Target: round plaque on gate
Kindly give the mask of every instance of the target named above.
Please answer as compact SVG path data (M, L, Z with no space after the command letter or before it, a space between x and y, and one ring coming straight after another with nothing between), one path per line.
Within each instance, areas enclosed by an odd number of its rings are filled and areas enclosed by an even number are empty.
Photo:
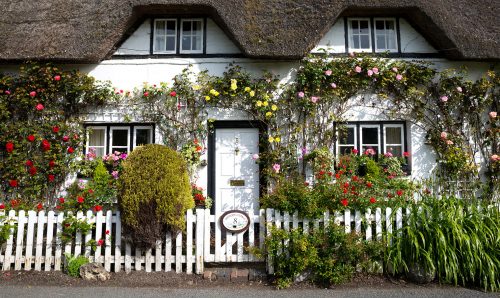
M220 224L223 229L230 232L235 233L245 232L248 228L250 223L250 219L247 213L239 210L231 210L224 212L220 218Z

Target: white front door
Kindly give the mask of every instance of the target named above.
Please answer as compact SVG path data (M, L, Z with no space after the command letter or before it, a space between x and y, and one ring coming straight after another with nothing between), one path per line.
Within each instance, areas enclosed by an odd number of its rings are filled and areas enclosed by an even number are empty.
M258 214L259 206L259 166L251 156L259 153L259 130L256 128L222 128L215 131L216 146L215 169L216 176L215 187L215 210L217 214L230 210L253 211L254 214Z

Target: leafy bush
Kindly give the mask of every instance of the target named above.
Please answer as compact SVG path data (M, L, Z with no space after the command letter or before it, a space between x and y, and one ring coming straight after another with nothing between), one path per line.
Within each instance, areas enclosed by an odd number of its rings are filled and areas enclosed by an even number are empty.
M168 230L177 231L181 230L186 226L184 217L186 210L195 207L191 193L191 188L185 162L181 156L170 148L160 145L150 144L135 149L123 163L123 170L119 178L118 193L118 200L122 215L122 221L133 242L140 247L153 247L156 243Z
M383 243L379 242L370 243L363 241L363 236L355 233L346 234L344 228L331 222L327 228L316 229L305 235L299 228L288 232L284 230L273 228L265 241L265 252L271 257L275 267L276 284L278 288L288 287L301 273L310 272L314 282L323 285L341 284L350 280L357 266L368 267L363 265L371 261L381 260Z
M489 206L482 202L451 197L444 197L440 199L433 197L426 197L420 202L414 204L404 227L393 235L392 243L387 252L387 263L392 265L394 273L408 273L410 267L417 265L431 271L435 271L440 282L447 283L478 286L486 290L496 291L500 289L500 220L500 212L497 206Z
M66 260L66 270L67 274L73 277L77 277L81 276L79 271L81 266L82 266L89 263L89 261L87 257L81 255L76 257L72 256L69 254L65 254Z

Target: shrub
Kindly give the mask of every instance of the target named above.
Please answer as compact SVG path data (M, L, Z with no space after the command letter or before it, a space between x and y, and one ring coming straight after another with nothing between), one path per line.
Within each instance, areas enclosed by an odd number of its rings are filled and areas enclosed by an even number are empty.
M145 248L154 246L159 239L168 231L179 231L185 227L185 217L186 210L195 207L191 194L191 188L185 162L181 156L170 148L161 145L151 144L135 149L123 163L123 170L119 178L118 189L118 200L122 215L122 221L130 238L137 246Z
M66 270L67 274L73 277L79 277L80 275L79 271L81 266L82 266L89 263L89 261L87 257L83 256L79 256L75 257L70 255L71 254L67 254L65 255L66 259Z

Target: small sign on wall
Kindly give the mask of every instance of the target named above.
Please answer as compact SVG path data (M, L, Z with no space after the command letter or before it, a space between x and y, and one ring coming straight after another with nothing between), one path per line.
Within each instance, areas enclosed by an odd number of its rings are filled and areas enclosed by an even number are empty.
M247 213L243 211L239 210L229 210L222 214L220 218L220 224L223 230L228 231L232 233L238 233L245 232L249 227L250 219Z

